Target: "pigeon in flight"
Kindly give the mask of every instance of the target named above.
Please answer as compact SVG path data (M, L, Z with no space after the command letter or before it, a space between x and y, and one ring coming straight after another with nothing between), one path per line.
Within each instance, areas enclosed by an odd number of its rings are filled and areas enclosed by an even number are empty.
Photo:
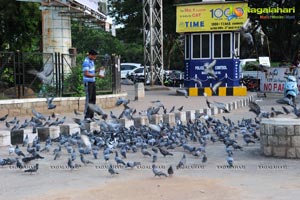
M214 79L218 79L216 75L214 70L213 69L213 68L216 64L216 60L214 60L210 63L205 63L204 66L204 72L208 75L214 78Z
M33 69L26 71L30 74L31 74L35 75L38 78L45 84L49 84L51 83L53 78L53 74L54 66L51 64L47 64L46 66L45 64L43 71L39 72L37 70Z
M47 97L46 99L47 99L46 103L47 101L47 105L48 109L52 109L56 108L56 105L52 103L55 97L50 97L52 98Z

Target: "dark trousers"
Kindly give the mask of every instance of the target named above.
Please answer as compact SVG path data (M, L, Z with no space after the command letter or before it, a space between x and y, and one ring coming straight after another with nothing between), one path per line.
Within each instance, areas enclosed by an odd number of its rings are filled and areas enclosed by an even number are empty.
M86 96L85 109L84 114L85 112L85 118L92 118L94 117L94 113L88 106L89 102L91 104L96 104L96 86L95 82L86 82L88 83L84 83Z

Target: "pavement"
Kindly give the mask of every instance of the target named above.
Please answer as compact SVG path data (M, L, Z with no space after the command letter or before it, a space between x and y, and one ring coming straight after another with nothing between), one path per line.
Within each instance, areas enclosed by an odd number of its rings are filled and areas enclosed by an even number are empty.
M226 166L226 156L224 152L224 145L220 142L207 144L207 161L204 165L200 159L186 153L182 148L173 149L174 156L165 158L159 155L158 164L164 172L171 165L177 164L183 153L187 154L187 163L184 169L175 170L174 177L162 178L154 177L151 168L152 163L150 158L144 156L140 153L128 153L127 161L142 161L142 167L134 169L116 168L120 174L111 177L107 171L107 166L101 154L99 160L94 160L94 165L83 166L78 169L71 171L66 166L68 154L64 151L61 158L54 162L52 152L42 154L46 159L39 160L40 166L39 173L30 175L18 169L6 167L0 167L2 184L0 188L1 199L88 199L96 199L100 197L104 199L162 199L202 199L209 200L214 199L229 200L262 200L266 199L281 200L299 199L300 176L299 159L282 159L263 156L260 147L260 142L248 145L244 144L241 137L237 140L243 147L244 151L234 151L234 161L236 167L231 169ZM134 86L123 86L122 90L127 92L131 107L137 108L137 112L142 111L153 105L150 101L159 100L168 108L184 106L184 110L192 110L207 108L205 97L185 97L176 95L176 88L161 91L157 90L147 91L144 99L133 101L135 96ZM235 123L242 119L253 119L255 116L247 106L227 113L218 114L213 116L220 119L229 118ZM268 93L266 97L259 97L255 99L262 109L268 111L273 107L280 110L281 106L275 101L283 96L279 94L272 94ZM226 103L232 102L246 97L214 97L208 97L209 101L216 101ZM0 147L0 158L8 157L7 147ZM59 117L66 116L68 121L75 116L74 113L60 113ZM116 115L123 110L123 106L111 109ZM194 146L199 146L199 142L190 142ZM91 155L87 155L87 159L93 159ZM257 94L249 92L248 96ZM292 113L288 117L295 118ZM114 162L112 155L110 162ZM25 147L20 147L25 151ZM4 123L0 122L1 127ZM28 118L32 116L24 116Z

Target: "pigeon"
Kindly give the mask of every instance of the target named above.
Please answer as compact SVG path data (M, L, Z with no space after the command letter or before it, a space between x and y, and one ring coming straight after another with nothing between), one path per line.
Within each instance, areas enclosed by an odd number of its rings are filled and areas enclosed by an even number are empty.
M160 153L161 153L164 157L168 155L173 156L173 154L166 150L161 148L159 148Z
M5 116L4 114L4 116L0 118L0 121L5 121L7 119L8 115L7 113Z
M113 169L112 164L110 164L108 170L108 171L111 175L118 174L120 174L118 172Z
M36 109L32 108L32 114L37 118L40 120L45 120L46 122L46 117L40 113L34 110Z
M46 100L47 106L47 107L49 110L52 109L57 108L55 107L57 106L52 103L55 97L51 97L51 98L48 97L46 98L47 102Z
M25 173L29 173L32 174L33 172L37 172L39 167L39 165L37 162L36 165L26 170L24 170Z
M22 146L23 146L23 147L28 145L29 141L29 137L27 133L25 137L26 138L24 138Z
M181 159L178 164L177 163L176 169L183 168L186 163L186 156L184 153Z
M24 168L24 164L23 166L22 161L21 163L17 157L16 159L17 163L16 161L16 167L20 169L23 169Z
M204 66L204 72L209 76L214 77L212 78L217 79L217 77L213 69L213 68L216 64L216 60L214 60L210 63L205 63Z
M82 115L82 113L78 112L75 108L74 110L74 114L77 115Z
M172 165L170 165L167 171L167 172L169 176L169 177L173 175L174 173L174 171Z
M15 148L15 152L18 156L22 156L25 157L25 155L19 148L17 144Z
M253 46L254 44L253 37L251 33L250 34L250 29L251 25L250 18L248 18L244 23L242 27L239 30L242 36L247 42L247 43L249 46Z
M221 81L219 81L215 83L211 88L213 94L217 94L217 90L221 85L223 82Z
M117 164L121 164L125 166L126 166L126 163L118 156L118 152L116 150L115 155L115 160Z
M96 113L96 114L101 115L106 115L104 111L103 112L102 107L101 109L98 105L89 103L88 105L89 109Z
M248 145L250 143L255 143L255 141L251 140L251 139L250 135L246 134L244 134L243 137L244 142Z
M53 76L53 72L54 68L53 64L46 64L44 67L43 71L38 72L37 70L33 69L27 71L27 73L32 74L34 75L42 81L42 83L46 84L50 84L52 82Z
M93 162L84 158L83 154L80 154L80 158L82 163L85 165L89 164L93 164Z
M184 95L186 99L187 97L188 99L188 93L186 89L179 89L176 91L180 94Z
M177 109L177 110L181 112L183 110L183 106L182 106Z
M290 114L290 110L289 110L284 106L282 106L282 108L286 115L287 113L287 115Z
M151 158L151 153L149 152L144 148L142 148L141 151L144 156L150 156Z
M175 110L175 106L174 106L170 109L169 113L171 113Z
M127 162L126 165L126 169L127 167L134 168L136 166L141 165L141 163L139 162Z
M229 166L229 167L233 167L233 163L234 161L233 157L229 156L227 158L227 162Z
M154 163L152 166L152 170L154 174L155 178L157 176L161 177L162 176L168 177L168 175L161 171L159 171L159 170L155 165Z

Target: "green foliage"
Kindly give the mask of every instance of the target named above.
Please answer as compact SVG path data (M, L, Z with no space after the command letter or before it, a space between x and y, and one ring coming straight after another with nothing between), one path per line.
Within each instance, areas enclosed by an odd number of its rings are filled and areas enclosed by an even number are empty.
M0 11L0 22L1 26L0 37L0 49L30 51L39 50L40 46L41 32L41 13L39 9L40 3L33 3L23 2L8 0L1 0Z
M81 65L77 65L77 66L72 68L72 70L70 74L65 76L63 88L64 89L63 93L69 96L73 96L80 97L85 95L83 81L83 76L82 69Z

